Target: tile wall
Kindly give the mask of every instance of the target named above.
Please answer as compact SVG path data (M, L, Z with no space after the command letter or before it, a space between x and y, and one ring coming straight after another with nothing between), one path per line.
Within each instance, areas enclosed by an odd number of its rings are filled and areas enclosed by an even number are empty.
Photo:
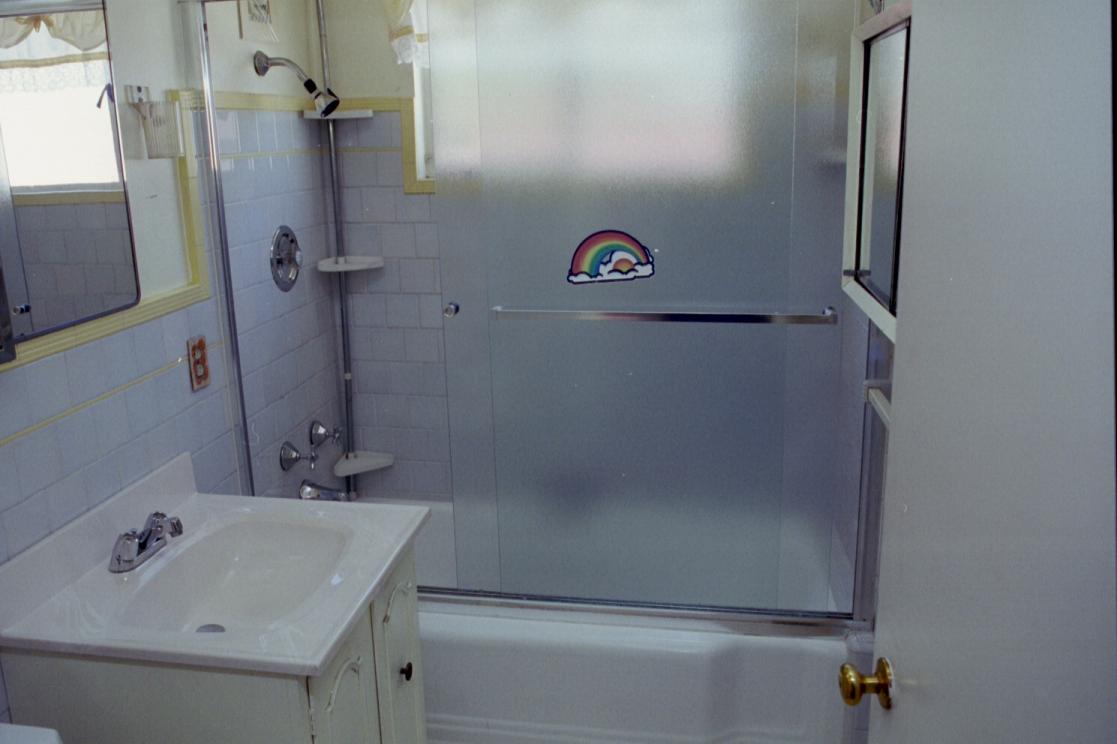
M330 428L344 424L341 417L335 279L316 270L317 261L332 254L332 228L327 220L326 172L320 148L321 124L291 112L219 111L217 123L241 361L256 494L266 496L295 497L304 477L331 487L342 483L331 475L331 465L342 450L326 444L319 465L312 473L303 462L285 474L277 465L280 444L287 439L306 454L310 420L320 419ZM271 239L279 224L294 229L303 255L303 268L292 290L282 293L272 280L269 263Z
M358 490L362 497L451 500L450 457L438 231L431 217L431 196L404 194L400 114L384 112L371 119L339 121L341 197L347 251L351 254L384 256L384 269L349 275L349 314L355 382L354 413L358 448L395 454L395 466L359 477Z
M212 299L139 326L0 374L0 564L184 451L192 452L199 490L218 492L237 492L236 462L228 411L227 371L223 365L216 300ZM192 393L184 357L187 337L203 333L210 341L211 385ZM0 721L8 718L6 697L0 680Z
M15 209L23 266L32 313L14 319L27 325L15 329L16 333L38 331L129 304L136 300L136 280L126 211L124 203L94 203L41 206L20 206Z

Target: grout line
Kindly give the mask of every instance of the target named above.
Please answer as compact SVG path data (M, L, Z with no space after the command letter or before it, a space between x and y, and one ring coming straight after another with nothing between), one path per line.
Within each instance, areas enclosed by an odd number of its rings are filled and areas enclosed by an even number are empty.
M116 387L100 395L76 405L4 438L0 439L0 447L6 446L18 440L31 435L55 423L89 408L112 397L157 377L184 363L186 359L185 355L137 378ZM208 345L208 349L219 349L225 344L222 340Z

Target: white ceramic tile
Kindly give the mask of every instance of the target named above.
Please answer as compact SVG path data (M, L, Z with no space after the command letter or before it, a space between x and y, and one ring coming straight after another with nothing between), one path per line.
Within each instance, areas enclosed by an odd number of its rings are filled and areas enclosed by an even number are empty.
M126 398L125 394L117 394L98 403L92 409L94 425L100 454L105 454L117 448L132 438L129 420Z
M16 555L50 533L50 520L46 498L31 497L0 514L0 528L4 528L9 557Z
M100 454L94 423L92 409L84 409L60 420L53 425L57 438L61 459L62 470L66 473L72 473L93 462Z
M276 123L276 114L273 112L258 112L257 117L258 147L261 152L271 152L275 151L277 146Z
M240 146L236 112L223 110L217 112L215 123L217 135L217 150L220 155L238 153Z
M164 341L164 329L160 318L143 324L132 329L134 347L136 351L137 365L137 371L141 374L145 374L158 368L169 361L171 357L166 352Z
M405 352L407 361L416 362L442 362L442 346L441 331L430 329L407 329L404 331L405 337Z
M419 223L414 225L416 240L416 254L418 257L437 258L439 255L439 249L437 225L432 223Z
M130 437L138 437L156 427L160 422L159 408L157 399L156 384L154 380L150 380L126 390L122 395L125 400Z
M98 230L105 229L107 225L105 210L103 204L78 204L73 207L76 221L78 226L85 230Z
M399 187L403 186L403 173L402 154L398 152L382 152L376 154L376 173L378 185Z
M361 189L362 198L361 213L361 220L368 222L391 222L396 220L396 211L394 201L396 189L388 187L367 187Z
M25 495L32 494L61 478L61 457L56 434L53 427L46 427L17 440L10 445L21 492Z
M376 425L384 427L403 428L411 426L411 419L408 409L408 400L402 396L384 395L374 395L374 402L376 413L375 419Z
M176 425L173 420L165 421L145 435L148 449L148 455L152 468L158 468L182 452L182 448L179 444Z
M28 367L21 367L5 372L0 372L0 399L3 403L3 413L0 417L0 438L6 437L24 429L33 423L26 377Z
M145 437L140 437L125 444L108 455L119 476L121 486L125 487L140 479L150 471L151 465L149 453Z
M441 295L431 294L429 295L422 295L418 297L420 326L424 328L443 328L443 304Z
M391 328L418 328L420 324L419 299L416 295L389 295L384 297L386 313L385 317L387 326Z
M413 258L416 254L416 239L414 226L410 224L385 224L380 226L379 234L381 245L382 255L386 257L401 258Z
M37 494L32 498L46 498L50 529L57 530L88 509L84 480L79 470Z
M377 175L377 153L355 152L343 153L340 159L340 175L342 187L362 187L379 185Z
M162 317L159 321L162 327L164 351L164 357L168 362L185 356L187 352L187 342L190 335L186 311L180 311Z
M377 113L372 119L363 119L356 122L357 135L356 140L358 145L362 147L388 147L399 148L401 144L400 114L394 112Z
M372 345L372 358L377 361L406 361L406 353L404 331L400 329L371 329L369 333Z
M236 111L235 115L237 122L240 135L239 148L238 152L247 153L258 152L260 141L257 131L256 112L252 111Z
M401 259L399 263L400 271L400 290L405 293L431 293L439 291L439 280L435 261L428 259Z
M430 197L426 195L409 195L398 189L395 194L396 221L418 222L429 221L431 218Z
M0 447L0 513L18 503L24 495L20 488L15 464L13 448L11 444Z
M447 403L445 398L426 396L414 396L407 399L408 415L408 425L417 428L444 430L448 429L448 420Z
M404 363L394 362L388 364L388 392L395 395L422 394L422 365L414 363Z
M71 405L65 356L57 354L26 366L25 376L27 392L33 421L37 422L56 415Z
M95 506L119 491L121 486L119 472L116 464L106 457L95 461L81 471L89 507Z

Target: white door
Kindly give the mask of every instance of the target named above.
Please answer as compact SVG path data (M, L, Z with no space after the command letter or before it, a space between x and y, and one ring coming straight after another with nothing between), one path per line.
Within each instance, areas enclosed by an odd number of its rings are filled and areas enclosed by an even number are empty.
M1117 742L1117 616L1115 550L1114 279L1110 2L1106 0L914 0L910 54L909 109L891 437L885 501L876 652L891 659L899 686L892 711L884 711L872 700L871 740L874 744L949 742Z

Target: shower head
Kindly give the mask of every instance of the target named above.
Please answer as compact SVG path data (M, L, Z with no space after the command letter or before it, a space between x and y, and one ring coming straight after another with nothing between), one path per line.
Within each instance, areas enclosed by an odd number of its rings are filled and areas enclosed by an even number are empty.
M302 83L304 88L312 98L315 108L321 118L326 118L337 109L341 100L328 88L324 91L320 90L315 82L295 63L289 59L281 57L270 57L262 51L256 51L253 57L253 63L256 74L262 77L267 74L271 67L285 67L292 70L298 77Z

